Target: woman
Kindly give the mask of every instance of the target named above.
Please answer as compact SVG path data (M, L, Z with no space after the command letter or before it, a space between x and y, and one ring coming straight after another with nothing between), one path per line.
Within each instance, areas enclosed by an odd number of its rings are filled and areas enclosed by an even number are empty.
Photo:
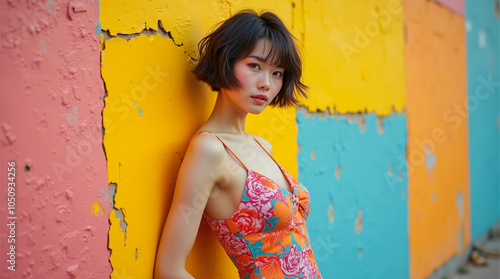
M179 171L171 208L159 244L155 268L155 278L193 278L185 269L186 260L192 248L203 215L238 270L241 278L322 278L315 261L305 223L309 210L309 195L306 189L273 159L270 144L264 139L244 132L247 113L260 114L268 105L284 107L298 104L295 93L305 96L306 85L300 82L302 67L292 36L278 17L269 11L260 15L251 10L244 10L233 16L200 42L200 60L193 72L199 79L210 85L213 90L219 92L213 111L206 123L193 135Z

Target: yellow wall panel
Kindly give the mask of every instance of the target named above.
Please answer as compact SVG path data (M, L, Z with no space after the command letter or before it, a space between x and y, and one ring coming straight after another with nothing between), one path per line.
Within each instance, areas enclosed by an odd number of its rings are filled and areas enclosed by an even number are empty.
M299 27L305 50L305 82L311 85L311 97L305 103L309 111L324 110L335 110L339 113L356 112L375 112L379 115L390 115L393 109L397 112L402 112L405 102L404 61L404 43L401 0L375 0L368 3L364 1L304 1L303 27Z
M409 224L410 266L411 278L418 279L427 277L437 268L455 256L461 256L470 242L470 228L468 134L468 123L463 105L467 102L465 38L465 23L463 17L431 1L419 0L404 0L404 7L408 41L405 48L406 59L408 143L407 155L409 179ZM455 109L459 106L464 114Z
M208 116L216 95L194 80L194 76L189 74L190 66L183 51L173 43L171 39L156 35L148 36L142 35L127 41L120 38L114 38L104 43L105 48L102 53L102 75L105 82L108 94L103 116L105 130L104 145L107 157L109 182L117 184L114 198L114 209L123 213L123 221L119 220L114 211L110 216L109 247L112 251L110 259L113 269L112 278L120 278L124 274L143 278L152 274L158 241L170 204L175 184L176 174L187 146L187 140ZM203 225L188 263L188 270L202 278L214 278L215 274L222 274L229 278L234 275L235 270L230 261L219 249L211 249L213 255L208 255L200 247L219 245L214 235L207 226ZM207 258L207 255L217 263L209 266L207 261L199 261L193 262L192 258Z

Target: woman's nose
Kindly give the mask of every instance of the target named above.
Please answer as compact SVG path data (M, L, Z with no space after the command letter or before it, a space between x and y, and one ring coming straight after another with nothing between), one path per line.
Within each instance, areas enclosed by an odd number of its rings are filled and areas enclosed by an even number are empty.
M268 91L270 87L270 85L269 78L267 74L263 74L259 80L258 87L261 90Z

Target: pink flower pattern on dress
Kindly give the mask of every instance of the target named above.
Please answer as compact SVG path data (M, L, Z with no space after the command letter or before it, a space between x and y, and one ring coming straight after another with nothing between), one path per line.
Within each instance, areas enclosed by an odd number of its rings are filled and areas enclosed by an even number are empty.
M234 218L235 222L238 227L241 234L246 235L251 233L260 232L264 229L264 221L260 219L256 210L252 207L248 207L247 208L245 204L241 209L234 214Z
M290 249L290 252L287 254L282 258L280 258L280 262L284 275L289 276L299 275L304 267L304 257L303 253L297 253L297 249L295 244L293 244Z
M312 262L307 260L307 253L310 249L310 246L307 246L303 251L297 251L297 246L294 244L290 247L290 251L282 258L280 258L281 269L283 270L284 275L289 276L294 276L301 275L306 278L314 278L312 277L315 273L314 266L313 267Z

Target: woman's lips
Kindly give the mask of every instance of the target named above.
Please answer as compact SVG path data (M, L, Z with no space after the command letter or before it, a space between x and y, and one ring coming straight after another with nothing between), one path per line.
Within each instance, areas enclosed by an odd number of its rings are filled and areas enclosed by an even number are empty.
M257 95L250 96L259 104L264 104L267 100L267 96L263 94L259 94Z

